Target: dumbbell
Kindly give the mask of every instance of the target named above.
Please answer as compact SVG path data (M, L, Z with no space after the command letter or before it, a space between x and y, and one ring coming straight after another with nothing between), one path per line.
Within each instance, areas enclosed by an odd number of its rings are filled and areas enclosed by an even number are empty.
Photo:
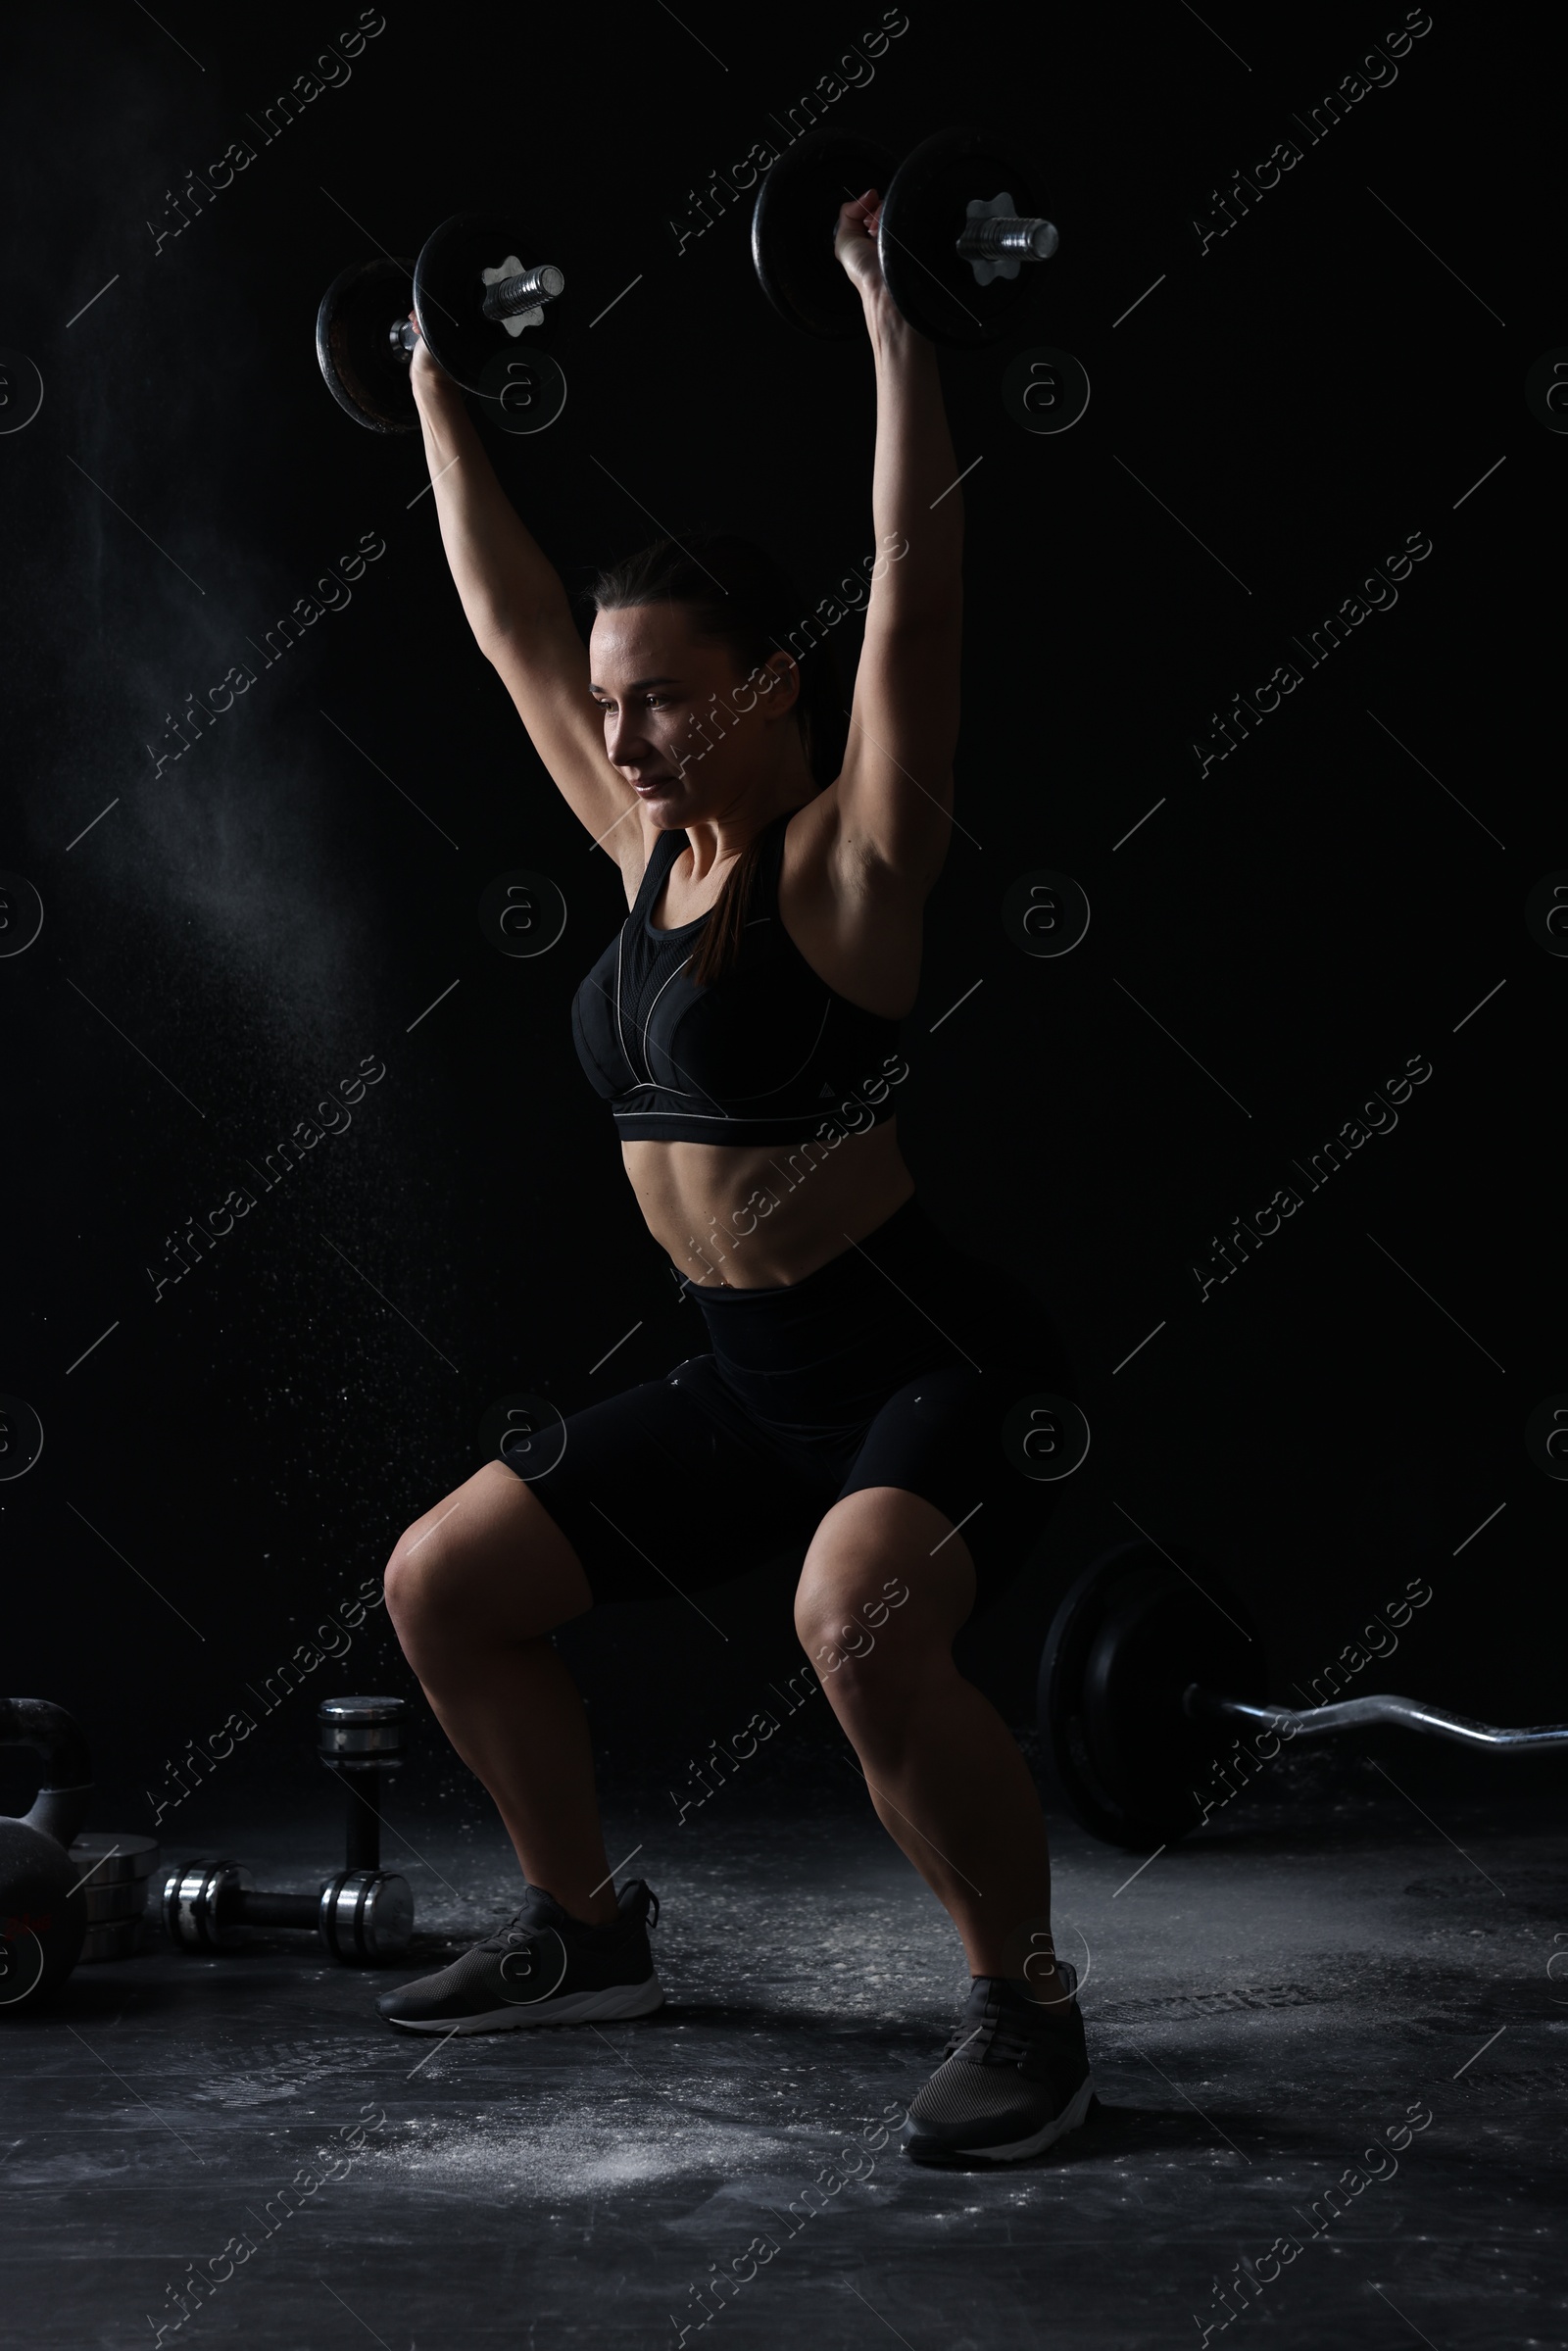
M414 265L388 257L342 270L324 294L317 316L317 352L323 378L345 412L370 430L382 433L412 431L418 423L410 375L410 358L416 337L409 311L438 365L466 390L500 400L506 385L508 357L517 336L545 322L546 309L564 290L564 272L555 264L524 265L518 258L519 231L496 215L470 213L454 216L430 234Z
M314 1930L334 1958L348 1964L372 1964L401 1957L412 1939L414 1897L405 1878L381 1870L379 1839L382 1774L402 1765L405 1701L395 1697L346 1697L324 1700L318 1710L318 1755L344 1785L346 1808L345 1868L323 1880L315 1893L258 1891L250 1871L232 1860L198 1860L177 1865L168 1873L162 1889L162 1922L172 1944L185 1951L211 1953L234 1947L245 1929Z
M1267 1704L1264 1648L1243 1603L1196 1553L1129 1539L1108 1550L1070 1588L1052 1624L1040 1669L1038 1722L1052 1780L1074 1817L1095 1837L1137 1852L1171 1843L1198 1827L1229 1785L1219 1774L1234 1765L1239 1733L1281 1742L1387 1723L1492 1753L1525 1753L1568 1746L1568 1726L1498 1728L1403 1696L1374 1693L1298 1710Z
M1033 296L1039 265L1057 252L1058 231L1042 213L1030 174L1018 161L978 129L959 127L940 131L915 148L896 170L889 151L854 132L822 126L806 133L768 168L757 199L752 221L752 256L763 291L787 321L811 334L836 339L856 334L862 325L861 297L833 252L839 207L874 187L882 193L877 248L884 280L900 312L916 330L941 344L988 344L1010 332L1021 307Z

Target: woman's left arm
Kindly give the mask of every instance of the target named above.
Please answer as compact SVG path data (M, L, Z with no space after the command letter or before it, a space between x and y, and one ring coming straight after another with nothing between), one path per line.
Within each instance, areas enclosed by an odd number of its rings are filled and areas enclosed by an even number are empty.
M906 323L884 287L871 233L877 213L865 202L843 208L837 248L861 293L876 370L877 417L872 502L877 553L839 796L841 845L858 864L870 863L925 892L935 882L948 849L959 707L962 507L934 346Z

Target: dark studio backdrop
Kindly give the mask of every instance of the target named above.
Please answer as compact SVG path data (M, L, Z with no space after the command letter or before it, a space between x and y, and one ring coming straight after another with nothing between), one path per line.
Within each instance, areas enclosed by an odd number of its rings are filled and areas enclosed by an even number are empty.
M1394 1664L1363 1678L1507 1722L1564 1715L1549 1622L1567 1495L1526 1449L1529 1415L1568 1384L1557 1340L1562 1262L1549 1151L1568 970L1527 926L1529 893L1568 859L1539 726L1561 628L1540 565L1568 445L1528 407L1526 373L1559 339L1555 214L1528 106L1561 62L1477 5L1208 15L1172 5L986 16L936 5L752 11L194 8L19 12L8 42L6 412L43 405L0 442L9 582L4 1036L10 1124L4 1327L6 1689L65 1703L88 1731L109 1824L144 1832L192 1768L213 1776L160 1833L318 1788L310 1717L321 1694L415 1687L378 1609L357 1608L404 1525L478 1465L485 1415L521 1391L571 1410L699 1348L570 1045L570 994L625 910L617 872L561 802L462 619L416 441L356 430L319 379L312 327L327 280L381 249L409 256L447 214L494 204L569 281L549 336L570 395L548 432L490 436L504 483L569 586L664 528L738 528L777 550L812 611L871 553L869 352L794 337L760 296L730 174L807 94L900 153L949 121L975 121L1029 159L1063 233L1036 311L1004 344L942 357L966 514L964 704L952 854L931 904L900 1132L930 1209L976 1253L1014 1266L1067 1334L1094 1441L1014 1593L965 1643L972 1671L1021 1725L1049 1615L1074 1572L1131 1524L1199 1551L1244 1595L1269 1644L1273 1692L1289 1702L1414 1577L1432 1589ZM764 1573L689 1608L611 1610L563 1636L590 1702L606 1784L728 1734L796 1652L783 1582ZM510 959L480 930L486 886L520 867L555 880L568 919L552 953ZM1003 924L1008 889L1043 868L1081 885L1093 919L1070 955L1027 955ZM1092 397L1070 431L1026 431L1003 401L1008 365L1045 347L1076 356ZM409 1790L484 1808L421 1707ZM238 1708L258 1727L220 1767L191 1764ZM1229 1238L1286 1189L1300 1200L1265 1239ZM285 654L268 636L301 598L325 608ZM1409 1774L1505 1772L1403 1748ZM1313 1184L1313 1154L1357 1120L1344 1166ZM833 629L847 686L859 646L853 613ZM9 1757L0 1801L25 1801L26 1765ZM1331 654L1311 632L1360 598ZM300 1687L262 1705L304 1643Z

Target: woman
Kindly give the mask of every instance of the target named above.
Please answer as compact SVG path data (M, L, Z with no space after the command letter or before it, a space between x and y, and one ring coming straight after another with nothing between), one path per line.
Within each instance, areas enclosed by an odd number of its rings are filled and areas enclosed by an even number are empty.
M610 1102L641 1212L705 1323L712 1350L573 1416L527 1453L492 1460L406 1531L387 1567L387 1604L401 1643L453 1745L495 1798L524 1872L524 1905L508 1925L444 1969L377 2002L393 2027L428 2033L645 2016L663 2001L646 1939L658 1900L640 1879L614 1890L598 1821L585 1710L549 1634L602 1599L689 1594L808 1539L794 1623L862 1768L878 1817L954 1919L970 1963L972 1992L943 2064L910 2102L904 2142L913 2158L1021 2159L1079 2125L1092 2095L1073 1972L1052 1952L1045 1828L1029 1772L999 1715L953 1664L953 1637L1018 1566L1043 1517L1043 1492L1003 1451L1002 1421L1025 1395L1072 1384L1054 1332L1020 1285L956 1250L926 1219L896 1137L897 1029L916 996L923 906L947 851L958 705L961 513L934 351L894 309L880 276L874 191L840 211L835 251L861 294L879 387L872 509L878 549L848 738L825 646L795 656L784 642L800 613L782 574L745 541L663 542L601 577L586 654L561 582L502 493L458 391L418 346L412 368L445 545L467 617L567 804L621 867L630 914L576 997L573 1032L590 1080Z

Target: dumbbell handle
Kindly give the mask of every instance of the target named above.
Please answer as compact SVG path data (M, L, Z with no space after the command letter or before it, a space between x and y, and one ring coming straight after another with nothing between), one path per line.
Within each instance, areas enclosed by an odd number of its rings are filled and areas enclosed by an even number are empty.
M246 1889L224 1891L219 1898L220 1921L222 1925L238 1924L253 1928L317 1929L320 1911L320 1895Z
M1014 257L1024 260L1044 261L1056 252L1060 237L1054 223L1042 218L996 216L970 221L956 239L956 252L960 259L971 261Z
M1273 1730L1291 1737L1321 1737L1373 1724L1392 1724L1490 1751L1524 1752L1568 1746L1568 1725L1515 1728L1495 1727L1398 1695L1374 1694L1299 1710L1253 1705L1194 1685L1184 1691L1183 1706L1190 1717L1223 1720L1253 1728Z
M384 1773L402 1764L401 1751L358 1760L331 1755L322 1758L343 1787L345 1803L345 1868L348 1872L376 1871L380 1868L381 1808L385 1789Z

